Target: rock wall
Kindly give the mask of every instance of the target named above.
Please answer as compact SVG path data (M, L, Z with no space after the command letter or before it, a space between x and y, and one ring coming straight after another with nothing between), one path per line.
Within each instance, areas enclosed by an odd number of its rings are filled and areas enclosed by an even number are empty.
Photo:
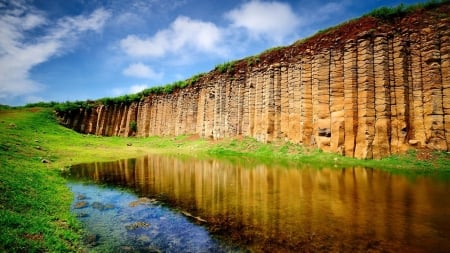
M150 95L137 102L129 104L100 105L91 109L82 109L59 115L63 124L80 132L99 135L138 136L196 134L202 137L217 139L240 136L251 136L264 143L279 139L359 158L376 159L406 151L411 148L426 148L448 151L450 146L450 13L449 3L431 10L421 10L404 17L388 21L367 17L349 22L329 31L290 46L245 59L236 62L233 69L224 73L215 70L205 75L197 82L183 89L178 89L169 94ZM137 124L137 132L133 132L129 125L134 120Z

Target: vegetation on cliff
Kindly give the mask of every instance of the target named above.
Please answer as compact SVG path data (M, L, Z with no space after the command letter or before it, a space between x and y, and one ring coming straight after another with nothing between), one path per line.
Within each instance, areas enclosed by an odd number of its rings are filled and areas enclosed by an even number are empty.
M401 17L407 14L420 10L425 10L435 8L442 4L449 3L449 0L429 0L422 3L418 3L410 5L401 4L395 7L381 7L373 10L364 16L370 16L381 19L388 20L395 18Z

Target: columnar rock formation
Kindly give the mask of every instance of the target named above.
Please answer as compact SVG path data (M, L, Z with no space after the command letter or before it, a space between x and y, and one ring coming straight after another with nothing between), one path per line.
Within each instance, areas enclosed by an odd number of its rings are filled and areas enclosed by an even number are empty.
M169 94L152 94L136 102L129 104L99 105L91 109L82 109L59 115L64 124L80 132L101 135L138 136L194 134L208 138L219 139L227 137L250 136L266 143L279 139L359 158L375 159L421 147L448 151L450 146L450 11L449 3L426 11L422 10L403 17L387 21L364 17L285 48L274 50L236 62L233 68L226 72L215 70L201 77L199 81L183 89L177 89ZM135 134L129 126L132 121L137 122L137 130Z

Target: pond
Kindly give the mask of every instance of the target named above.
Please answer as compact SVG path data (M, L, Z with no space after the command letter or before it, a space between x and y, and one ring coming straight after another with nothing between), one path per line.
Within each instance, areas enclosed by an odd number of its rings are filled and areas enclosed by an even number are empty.
M70 186L76 197L73 208L91 235L86 244L99 251L132 252L335 252L450 252L450 180L427 176L412 176L398 175L379 170L363 168L299 168L262 164L253 164L243 161L228 162L219 160L157 155L148 155L140 158L113 162L74 165L70 171Z

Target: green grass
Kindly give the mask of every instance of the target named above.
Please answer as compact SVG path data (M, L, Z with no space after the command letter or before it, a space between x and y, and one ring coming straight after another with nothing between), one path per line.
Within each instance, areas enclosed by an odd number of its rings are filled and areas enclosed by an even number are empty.
M114 137L105 137L79 134L58 124L50 108L26 108L14 109L5 107L0 110L0 226L2 230L0 234L0 252L74 252L81 250L82 232L80 225L70 212L70 206L73 196L60 173L73 164L85 162L106 161L135 157L149 153L172 154L188 156L211 157L233 161L245 160L252 163L278 164L298 168L306 167L323 168L333 168L366 167L386 170L397 173L410 174L438 174L440 178L450 176L450 155L445 152L430 152L431 158L425 161L417 160L415 150L403 155L392 156L378 161L353 159L308 148L288 142L261 143L251 138L233 139L225 139L217 142L193 136L132 138ZM44 158L51 163L41 163Z
M448 0L429 0L424 2L409 5L401 4L397 6L393 7L388 7L384 6L373 10L364 16L371 16L380 19L386 20L390 20L397 17L401 17L409 13L422 9L429 9L437 7L442 4L448 4L450 1Z
M226 63L219 64L215 66L215 70L219 71L221 73L232 73L234 71L234 67L237 61L230 61L228 62L224 62Z
M246 58L247 60L247 66L251 67L252 66L257 65L260 61L260 56L251 56Z
M82 135L59 125L50 108L23 108L19 109L3 108L0 113L0 252L78 252L82 250L82 232L80 224L70 212L70 206L73 200L73 196L61 174L64 169L74 163L98 161L106 161L143 155L157 145L149 145L145 148L143 143L152 139L130 139L115 137L110 138L94 136ZM51 163L41 163L45 159ZM133 146L127 146L131 142Z
M450 153L435 151L430 153L431 157L427 160L417 160L415 151L411 151L403 155L395 155L379 160L364 160L346 157L336 154L324 152L318 149L304 147L300 145L282 141L279 141L268 144L259 142L251 138L245 138L241 140L231 139L222 141L214 146L208 148L207 153L218 158L225 157L241 157L247 159L251 159L257 162L274 163L281 163L290 166L300 168L304 167L325 168L334 168L365 167L383 170L395 173L408 174L440 174L440 176L450 176Z
M57 170L51 169L48 164L44 164L40 161L51 156L47 149L44 130L54 131L55 127L46 128L51 121L46 114L38 113L23 113L16 110L0 111L0 226L2 231L0 235L0 252L55 252L78 251L80 246L80 238L81 232L79 223L75 220L70 211L69 207L72 201L72 195Z

